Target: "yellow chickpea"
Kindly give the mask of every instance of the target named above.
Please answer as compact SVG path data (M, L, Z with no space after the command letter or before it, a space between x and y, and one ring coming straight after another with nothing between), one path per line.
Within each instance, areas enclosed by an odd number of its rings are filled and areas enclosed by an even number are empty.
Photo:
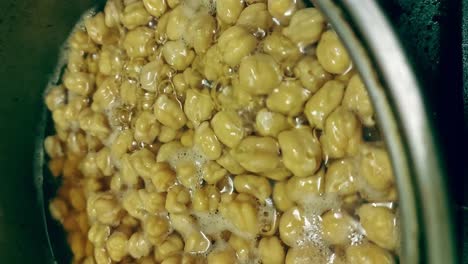
M123 103L129 105L133 106L137 104L137 92L139 87L134 83L127 80L124 80L120 86L119 93L120 91L120 97Z
M121 169L120 167L121 172L121 176L122 182L126 185L130 187L133 187L137 185L139 180L139 176L137 172L133 166L129 154L123 154L121 158L120 163Z
M239 194L234 200L225 202L221 202L219 206L219 211L223 217L229 221L238 229L242 232L254 235L258 234L259 230L259 222L256 203L255 198L247 194Z
M86 68L88 67L86 59L83 52L79 50L71 49L68 53L68 57L67 70L71 71L72 72L85 72L89 69ZM103 54L103 52L100 53Z
M175 185L168 190L166 201L166 205L165 206L168 212L173 213L182 213L188 210L188 205L190 204L191 200L190 194L188 190L183 186L179 185Z
M329 72L335 74L342 74L346 72L352 66L351 61L346 49L342 44L337 34L333 31L330 30L323 33L317 47L316 51L318 60L324 69Z
M86 240L85 236L79 232L71 232L68 236L68 243L73 254L73 256L75 260L79 260L86 256L85 255Z
M258 53L244 58L241 62L239 69L239 83L240 87L245 90L249 93L255 95L265 95L270 93L280 84L282 77L281 72L279 66L272 56L266 54Z
M145 8L145 7L142 1L137 1L133 3L128 5L124 8L121 18L121 21L123 25L127 28L131 30L136 28L139 26L147 25L152 18Z
M305 220L302 209L297 207L293 207L288 210L284 212L280 219L279 224L279 232L281 240L287 245L291 247L295 247L299 241L303 238L304 234L303 235L304 230L303 229Z
M176 172L177 178L182 185L190 189L194 189L200 185L200 180L197 174L197 169L196 164L192 161L182 161L177 163L176 168Z
M306 198L309 196L317 196L323 194L324 181L324 177L323 170L320 170L317 174L312 176L306 177L293 177L288 180L286 185L286 189L288 197L291 201L299 203L303 202L305 197Z
M257 33L259 31L267 32L273 24L272 18L267 9L267 5L264 3L258 3L252 4L247 6L242 12L239 17L236 24L237 25L244 27L253 33Z
M130 216L131 216L138 219L143 219L146 214L145 210L144 209L145 207L141 198L137 190L131 189L130 189L126 192L125 192L122 198L122 206Z
M332 75L323 69L318 60L311 56L304 56L297 64L294 68L294 73L304 87L313 93L317 91L321 87L322 87L324 83L332 79Z
M158 18L163 15L166 11L167 9L167 5L165 0L143 0L143 3L147 11L153 16L157 18Z
M110 258L106 248L102 247L98 247L94 248L94 257L96 264L111 264L112 262L111 258Z
M150 144L156 139L160 132L160 125L156 118L154 114L150 112L144 111L136 118L134 132L134 136L135 140Z
M217 137L222 143L231 148L236 147L244 137L245 133L242 119L236 112L232 111L220 111L213 117L211 121L211 125Z
M294 247L289 249L286 256L285 264L300 264L317 263L321 263L340 264L344 262L340 262L339 258L333 258L327 257L327 251L323 252L323 250L313 245L304 245L306 246Z
M218 40L218 45L223 59L226 64L232 67L236 66L240 63L242 59L251 53L257 46L257 42L254 36L241 26L233 26L224 31L221 35Z
M186 211L182 213L172 213L169 215L172 227L173 227L175 231L176 231L186 240L192 233L197 232L196 227L196 223L193 217L186 212L188 211Z
M167 95L163 94L158 97L154 106L154 113L158 121L162 124L166 126L178 130L186 124L187 119L179 103L173 99L169 98Z
M308 120L311 127L316 127L323 130L325 121L328 116L341 102L344 92L344 86L341 82L332 80L327 82L310 98L306 104L304 109L304 113Z
M297 10L299 6L298 5L298 1L294 0L268 0L268 10L277 22L278 22L282 25L288 25L291 19L291 17Z
M285 255L285 251L279 238L275 236L271 236L273 237L265 237L260 240L258 248L259 250L260 257L262 261L262 263L267 264L280 264L284 263Z
M178 141L172 141L161 145L161 147L160 147L156 157L156 161L159 162L166 162L173 158L175 154L183 148L182 144Z
M395 262L391 254L385 250L379 247L369 243L363 243L365 244L355 245L351 246L346 249L346 263L355 264L359 264L363 263L370 264L394 264Z
M130 58L145 57L150 55L153 43L154 31L147 27L138 27L128 32L125 36L122 44L127 53Z
M87 203L87 209L88 215L91 220L95 219L104 224L112 226L117 226L120 221L122 216L122 212L121 207L115 196L109 193L99 193L92 196L88 198Z
M212 99L207 90L198 91L193 89L189 89L186 93L186 99L184 103L184 111L188 119L193 122L194 125L197 126L202 122L208 120L211 116L214 109L214 104Z
M216 9L217 17L222 21L227 24L235 24L244 7L243 1L241 0L218 0L216 3Z
M360 176L364 179L369 186L376 190L380 191L384 191L391 187L394 182L394 178L390 160L388 154L386 150L378 147L369 146L362 148L362 157L359 164L359 172Z
M319 39L322 32L325 26L325 22L324 18L318 10L314 8L307 8L296 11L293 15L290 22L288 27L285 27L282 31L283 34L295 43L301 46L305 46L316 43ZM283 0L277 2L285 2Z
M263 44L263 51L268 54L272 56L275 60L287 66L292 66L298 61L301 56L301 54L298 46L286 37L279 32L274 31L264 39Z
M325 178L325 189L327 193L336 193L340 195L348 195L353 194L357 192L357 181L354 161L350 159L344 159L335 161L330 164L327 170Z
M244 172L245 172L245 170L236 160L230 153L226 151L223 154L216 162L220 165L231 174L240 174ZM219 176L214 178L216 179L217 178L221 179L223 177Z
M208 14L197 14L191 22L188 27L187 34L186 38L188 43L192 46L197 54L201 54L205 53L212 44L214 37L214 33L216 29L216 22L214 17Z
M185 6L179 5L169 13L169 18L168 16L167 24L166 33L169 40L179 40L183 38L187 31L187 28L189 24L191 16L190 14L193 12L189 7Z
M213 45L208 49L206 53L203 57L201 63L202 68L202 72L208 81L209 80L217 80L219 79L225 74L227 65L224 64L222 60L222 53L221 53L218 45Z
M171 70L169 66L165 64L162 60L157 60L149 62L142 67L141 72L139 78L141 86L144 90L151 92L158 92L158 87L163 80L167 78L170 74Z
M217 211L218 205L220 201L220 195L219 191L216 186L210 185L205 186L205 187L195 190L192 195L192 206L194 211L199 212L208 212L213 213Z
M96 52L97 51L97 47L95 43L91 40L89 35L83 30L76 30L71 36L69 45L72 49L79 50L90 53Z
M282 153L284 165L295 174L293 175L300 177L304 177L312 175L319 167L321 163L321 150L319 142L312 133L311 129L307 127L300 127L281 132L278 136L278 140Z
M62 146L60 140L57 136L48 136L44 141L44 147L46 152L49 157L53 158L62 157L64 154Z
M255 173L266 172L270 171L278 167L280 163L279 149L278 144L273 138L269 137L263 137L249 136L242 140L241 142L231 153L238 163L247 170Z
M344 212L336 212L331 210L326 213L322 216L322 223L323 237L325 241L332 245L346 245L351 242L349 237L354 230L355 229L354 225L355 225L353 218Z
M91 39L98 44L102 45L103 44L109 44L117 41L117 36L105 23L105 18L104 13L100 12L94 16L86 18L84 22L88 34Z
M390 209L383 207L372 206L371 204L364 204L358 209L358 213L362 227L363 227L368 238L379 246L386 249L390 250L394 250L397 244L398 240L398 231L396 227L397 223L397 219Z
M191 254L203 254L207 252L211 245L211 241L202 233L204 232L191 232L185 239L184 253L185 252Z
M283 212L294 206L294 202L289 198L289 195L287 189L287 184L286 180L281 182L276 182L273 189L273 200L276 208Z
M268 136L277 137L279 133L289 128L290 127L285 116L279 113L273 112L265 108L257 112L256 118L255 127L259 134L263 136Z
M242 193L247 193L258 198L262 203L271 196L272 190L269 182L266 178L255 175L245 174L243 175L238 175L234 177L234 186L237 192Z
M45 98L45 102L48 109L53 112L55 110L59 108L65 104L66 100L66 91L63 86L60 85L53 88L48 91L47 90L47 94Z
M332 158L342 158L346 156L353 156L357 154L362 140L362 131L360 122L353 113L339 107L329 115L325 122L324 132L320 138L323 148L324 156Z
M291 116L296 116L302 111L304 103L306 102L310 95L310 92L302 87L298 81L285 81L280 84L278 88L274 89L268 97L266 102L269 109L276 112L286 115Z
M107 147L103 147L100 151L96 153L96 164L99 169L104 176L110 176L112 175L114 170L113 165L111 161L111 153L109 148Z
M60 198L55 198L50 202L49 206L49 210L53 219L57 220L58 221L63 222L63 221L68 214L69 210L67 203L62 199Z
M120 17L123 11L124 6L122 2L117 0L108 0L104 8L105 22L108 27L116 27L120 25Z
M142 257L148 256L150 254L152 246L150 242L146 239L144 234L141 232L137 232L132 235L128 241L128 251L130 255L134 258L138 259Z
M187 45L181 40L177 40L175 41L169 41L165 43L162 50L165 61L175 69L179 71L185 70L192 62L195 56L195 54L193 50L187 47Z
M157 214L165 211L165 203L166 197L165 193L160 193L151 191L147 191L144 189L138 191L141 200L144 206L144 210L151 214Z
M96 91L93 96L93 102L91 106L92 110L96 112L101 112L108 109L117 100L119 91L116 80L110 77L106 78Z
M166 240L159 245L155 247L154 253L154 257L156 261L161 262L165 259L166 259L177 254L182 251L184 247L184 243L179 234L173 233L166 238Z
M354 74L351 78L348 83L343 99L343 106L357 114L363 124L367 126L373 126L375 123L373 116L374 112L367 90L358 74Z
M91 227L88 232L88 237L89 241L91 241L95 247L98 247L103 246L109 237L111 232L111 230L109 226L98 223L94 223Z
M63 77L63 82L65 87L70 91L76 94L83 96L88 96L94 91L95 83L94 75L82 72L66 72Z
M166 126L162 126L160 130L160 132L158 136L158 141L162 143L166 143L170 142L174 140L180 136L180 131Z
M222 152L222 146L217 137L215 133L211 128L209 122L203 122L200 126L195 129L194 140L194 144L208 160L216 160L221 156Z
M167 217L157 216L148 216L145 220L143 224L143 229L148 240L153 244L158 244L162 243L169 233L171 228L170 225L169 221Z

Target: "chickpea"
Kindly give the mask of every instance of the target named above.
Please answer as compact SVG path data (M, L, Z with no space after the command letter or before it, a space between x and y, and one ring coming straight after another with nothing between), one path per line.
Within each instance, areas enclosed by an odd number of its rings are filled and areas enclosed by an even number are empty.
M165 205L166 197L165 193L160 193L151 191L147 191L143 189L138 191L141 200L144 206L144 211L145 209L148 213L153 214L161 213L165 211Z
M396 223L397 219L390 209L383 207L372 206L371 204L364 204L358 209L358 213L362 227L363 227L368 238L379 246L386 249L390 250L394 250L397 244L398 240L398 231L396 227Z
M324 69L329 72L335 74L342 74L346 72L351 66L351 61L347 52L345 48L342 44L337 35L334 31L329 30L323 33L317 47L316 51L318 60Z
M258 3L252 4L247 6L242 12L239 17L236 24L237 25L244 27L253 33L260 31L266 32L272 27L273 23L271 16L268 11L265 3Z
M159 245L155 247L154 256L155 260L159 262L170 257L175 255L183 250L184 246L184 243L179 234L173 233L166 238L166 240Z
M143 229L149 241L153 244L158 244L162 242L167 236L170 231L170 225L169 221L167 217L155 216L150 216L145 219L145 220L143 224Z
M147 11L153 16L157 18L158 18L163 15L166 11L167 9L167 5L165 0L143 0L143 3Z
M92 17L88 17L84 22L87 32L90 38L95 42L100 45L105 44L109 44L117 41L117 37L111 29L106 26L105 22L105 18L104 13L100 12Z
M91 74L80 72L66 72L63 77L63 82L65 87L70 91L77 94L82 96L86 96L90 95L93 91L95 86L95 83L94 76Z
M157 154L156 161L159 162L166 162L170 160L175 154L183 148L182 144L178 141L172 141L161 145Z
M294 248L303 236L304 218L302 209L297 207L293 207L288 210L284 212L280 219L279 226L279 232L281 240L287 245Z
M270 237L265 237L260 240L258 248L259 248L259 252L262 263L267 264L279 264L284 263L285 255L285 251L282 245L281 240L277 238L279 237L274 236Z
M284 165L295 174L293 175L300 177L305 177L313 174L319 167L321 163L321 150L319 142L312 133L311 129L307 127L300 127L281 132L278 136L278 140L282 153Z
M276 87L280 84L282 77L279 66L271 56L266 54L257 53L248 57L246 57L241 61L239 69L239 83L241 87L249 93L255 95L263 95L271 93Z
M45 98L45 102L47 107L50 111L53 111L65 105L66 99L66 91L63 86L58 86L49 90Z
M282 34L280 32L274 31L264 39L263 44L263 51L268 54L272 56L275 60L287 66L292 66L301 58L301 53L299 47L294 43ZM295 77L298 77L297 73Z
M238 229L242 232L245 232L249 234L256 235L259 231L259 222L255 198L246 194L239 194L234 200L227 202L221 202L219 206L219 211L223 217L229 221Z
M362 132L360 124L354 114L340 107L330 114L325 123L324 132L320 138L323 148L324 155L327 157L336 158L341 158L347 156L353 156L357 154L359 146L361 143L361 138Z
M167 143L173 141L178 138L181 134L180 130L176 130L172 128L164 126L162 126L160 132L158 136L158 141L162 143Z
M316 127L320 129L323 129L325 121L328 116L341 102L344 92L344 86L341 82L332 80L327 82L310 98L306 104L304 109L304 113L308 119L309 123L312 127Z
M307 198L307 196L311 196L320 195L323 193L324 179L322 170L315 175L307 177L293 177L288 180L286 186L286 191L289 199L294 202L302 202L304 198Z
M126 185L130 187L134 187L138 184L139 178L139 176L137 172L133 166L129 154L124 154L121 158L121 176L122 182ZM143 169L143 166L140 167Z
M132 106L135 106L137 103L137 96L138 87L136 84L126 80L127 81L123 81L121 85L119 90L122 103Z
M185 147L192 147L193 145L193 141L194 133L193 129L189 129L182 133L180 140L181 144Z
M165 207L169 213L183 213L183 212L188 210L188 206L191 200L189 191L183 186L179 185L175 185L168 190L167 196L166 203Z
M192 62L195 56L194 50L188 48L185 43L181 40L176 41L169 41L165 43L162 50L165 61L175 69L179 71L185 70Z
M257 112L256 119L255 127L259 134L263 136L268 136L277 137L279 133L289 128L290 127L285 116L279 113L273 112L265 108Z
M296 0L268 0L268 10L274 18L277 21L282 25L288 25L291 19L291 17L297 10L299 6Z
M327 193L337 193L340 195L348 195L353 194L357 192L357 187L355 171L355 166L352 160L348 159L338 160L331 163L327 170L325 178L325 189Z
M154 106L154 113L158 121L165 126L178 130L186 124L187 119L179 103L173 99L169 98L167 95L163 94L158 97Z
M187 41L193 48L197 54L204 54L212 44L214 39L214 33L216 29L216 23L215 18L208 14L197 14L191 22L188 28L186 37Z
M244 7L243 2L242 0L220 0L216 1L216 9L217 17L223 22L227 24L235 24Z
M104 8L105 22L106 25L111 28L119 26L121 21L120 20L120 16L122 15L123 9L124 8L123 3L119 0L108 0Z
M130 4L125 7L122 14L121 19L122 24L127 28L131 30L136 28L139 26L147 25L150 21L152 18L145 8L145 4L141 1L137 1L131 4Z
M120 48L115 46L103 46L99 58L98 65L100 73L106 75L114 75L119 73L123 70L125 61L126 59L124 51Z
M194 211L199 212L206 212L215 213L218 207L220 200L220 196L219 191L214 185L208 185L200 189L195 190L192 196L192 206Z
M351 246L346 249L346 263L355 264L367 263L372 264L394 264L395 262L393 258L390 253L379 247L369 243L363 243L365 244Z
M351 78L348 83L343 99L343 106L357 114L363 124L367 126L372 126L376 123L373 118L374 112L367 90L358 74L354 74Z
M163 63L162 60L156 60L146 64L142 67L141 72L139 78L141 86L144 90L151 92L157 92L159 86L161 82L169 76L171 70L169 66Z
M143 219L145 215L145 211L144 209L145 207L141 198L137 190L131 189L130 189L123 195L122 200L122 206L130 216L131 216L138 219Z
M240 174L244 172L245 172L245 170L236 160L229 152L225 152L216 162L220 165L231 174ZM223 177L219 176L218 177L214 177L215 179L219 177L220 180ZM204 175L204 180L208 181L205 177ZM209 176L206 177L209 178Z
M194 136L194 145L198 147L203 155L209 160L216 160L221 156L222 152L222 148L221 144L218 140L215 133L211 128L209 122L203 122L200 126L196 128Z
M326 256L318 247L311 245L305 245L307 246L296 247L290 248L287 253L285 261L285 264L298 264L319 263L326 263L337 264L336 259L328 258Z
M384 191L388 189L394 182L394 178L392 169L389 157L387 151L381 148L368 146L362 149L362 157L359 164L359 173L363 178L367 184L374 189L380 191Z
M128 241L128 236L124 233L115 230L106 242L106 248L110 258L114 261L121 261L128 253L127 249Z
M260 176L254 175L245 174L243 175L237 175L234 179L234 186L237 192L242 193L247 193L258 198L262 202L269 198L272 192L271 187L269 181L265 178Z
M211 118L212 113L214 109L214 103L207 90L198 91L193 89L189 89L186 93L186 99L184 105L184 111L188 119L196 126L197 126L202 122L207 120Z
M200 180L197 174L197 168L195 163L191 161L182 161L177 164L176 168L176 172L177 178L181 184L190 189L194 189L200 185Z
M104 224L112 226L117 226L119 223L122 216L122 211L120 205L117 200L116 197L109 193L98 193L88 198L87 203L87 209L88 215L91 220L95 219Z
M242 140L240 144L233 150L231 154L242 167L247 170L255 173L271 171L279 166L280 161L278 143L273 138L269 137L263 137L249 136Z
M93 96L93 102L91 106L92 110L96 112L102 112L106 110L116 101L118 97L118 92L119 94L117 83L114 78L106 78L96 91Z
M69 210L68 206L64 200L59 198L55 198L50 202L49 206L49 210L53 218L58 221L63 222L63 221L67 215Z
M305 56L300 60L294 68L294 73L296 77L300 80L302 85L311 92L314 93L320 88L328 81L332 79L332 75L323 69L318 60L311 56Z
M209 248L211 244L210 240L201 232L192 232L191 234L186 237L185 241L184 252L192 254L201 254L206 253Z
M211 80L211 81L220 79L225 73L226 66L223 61L222 58L222 54L219 49L218 45L213 45L208 49L206 53L203 57L201 62L202 70L203 75L205 76L207 80Z
M151 54L151 48L153 44L154 31L147 27L137 27L126 34L122 44L127 53L130 58L145 57Z
M128 241L128 251L130 255L134 258L138 259L149 255L152 247L149 241L146 239L144 234L140 232L137 232L132 235Z
M306 102L309 97L310 93L308 90L302 88L298 81L285 81L280 84L278 88L274 89L268 97L266 102L269 109L276 112L286 115L291 116L295 116L299 114L303 108L304 103Z
M296 11L292 16L288 27L285 27L282 31L283 34L295 43L301 46L305 46L316 43L319 39L322 32L325 26L325 22L324 18L317 9L313 8L307 8ZM285 2L283 1L291 2L288 0L282 0L276 2Z
M156 118L156 117L153 113L144 111L136 118L134 132L134 138L138 141L145 142L143 143L151 144L156 138L160 132L160 125Z
M245 136L245 132L242 119L236 112L232 111L220 111L212 118L211 122L214 132L219 140L228 147L233 148L237 146Z
M73 232L68 235L68 242L69 244L75 260L79 260L85 257L85 253L86 239L80 232Z
M250 54L257 46L257 42L254 36L250 34L247 30L240 26L233 26L224 31L221 35L218 40L218 46L224 62L228 65L232 67L239 65L243 58Z
M98 247L94 248L94 257L96 264L111 264L112 262L112 261L108 254L106 249L103 247Z
M344 212L339 212L329 211L322 216L322 220L323 238L329 243L333 245L346 245L350 243L349 238L354 229L354 220L348 214Z
M275 206L275 207L284 212L285 211L294 206L294 202L290 200L287 190L287 182L283 181L281 182L276 182L273 189L273 199Z

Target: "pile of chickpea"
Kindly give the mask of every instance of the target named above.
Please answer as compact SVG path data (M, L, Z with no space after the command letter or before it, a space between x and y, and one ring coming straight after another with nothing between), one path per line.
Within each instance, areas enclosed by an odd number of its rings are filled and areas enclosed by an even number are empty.
M307 7L299 0L108 0L103 11L87 16L70 37L68 43L68 62L60 85L48 89L45 102L52 113L56 134L45 139L45 150L50 158L49 167L53 175L62 178L63 183L50 205L51 215L64 226L73 255L73 263L93 264L124 263L164 264L195 263L221 264L228 263L288 264L315 263L385 264L397 262L399 239L396 188L388 155L382 143L364 140L363 129L374 127L373 110L365 87L355 70L343 45L317 9Z

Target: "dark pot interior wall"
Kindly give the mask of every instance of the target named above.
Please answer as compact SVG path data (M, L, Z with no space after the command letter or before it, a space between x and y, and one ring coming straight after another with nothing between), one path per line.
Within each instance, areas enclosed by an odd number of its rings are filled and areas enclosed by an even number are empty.
M69 31L82 12L92 6L94 0L0 0L0 154L0 237L0 259L2 263L50 263L52 259L48 246L41 216L41 208L37 200L38 193L34 185L33 170L34 145L38 130L38 123L41 118L42 92L57 60L58 49L65 39ZM451 186L463 186L458 168L463 161L459 151L459 139L463 137L461 125L462 92L461 87L461 66L457 60L457 55L460 50L461 39L456 36L460 25L456 13L460 11L457 1L445 0L380 0L406 48L410 51L411 58L418 67L421 78L425 83L427 97L434 110L433 118L438 126L451 180ZM460 195L455 196L458 204L463 204L462 187L452 189ZM454 113L460 113L460 121L457 125L451 116L458 116Z

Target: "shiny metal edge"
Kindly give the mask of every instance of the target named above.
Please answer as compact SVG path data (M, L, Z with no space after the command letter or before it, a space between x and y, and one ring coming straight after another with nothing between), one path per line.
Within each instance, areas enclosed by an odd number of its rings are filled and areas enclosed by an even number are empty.
M435 139L420 89L414 73L393 30L375 1L367 0L313 0L314 4L324 13L345 44L369 91L381 129L385 131L384 136L391 158L397 182L400 202L401 222L401 263L456 263L455 244L451 215L445 184L443 179L444 175L441 162L438 158L438 153Z

